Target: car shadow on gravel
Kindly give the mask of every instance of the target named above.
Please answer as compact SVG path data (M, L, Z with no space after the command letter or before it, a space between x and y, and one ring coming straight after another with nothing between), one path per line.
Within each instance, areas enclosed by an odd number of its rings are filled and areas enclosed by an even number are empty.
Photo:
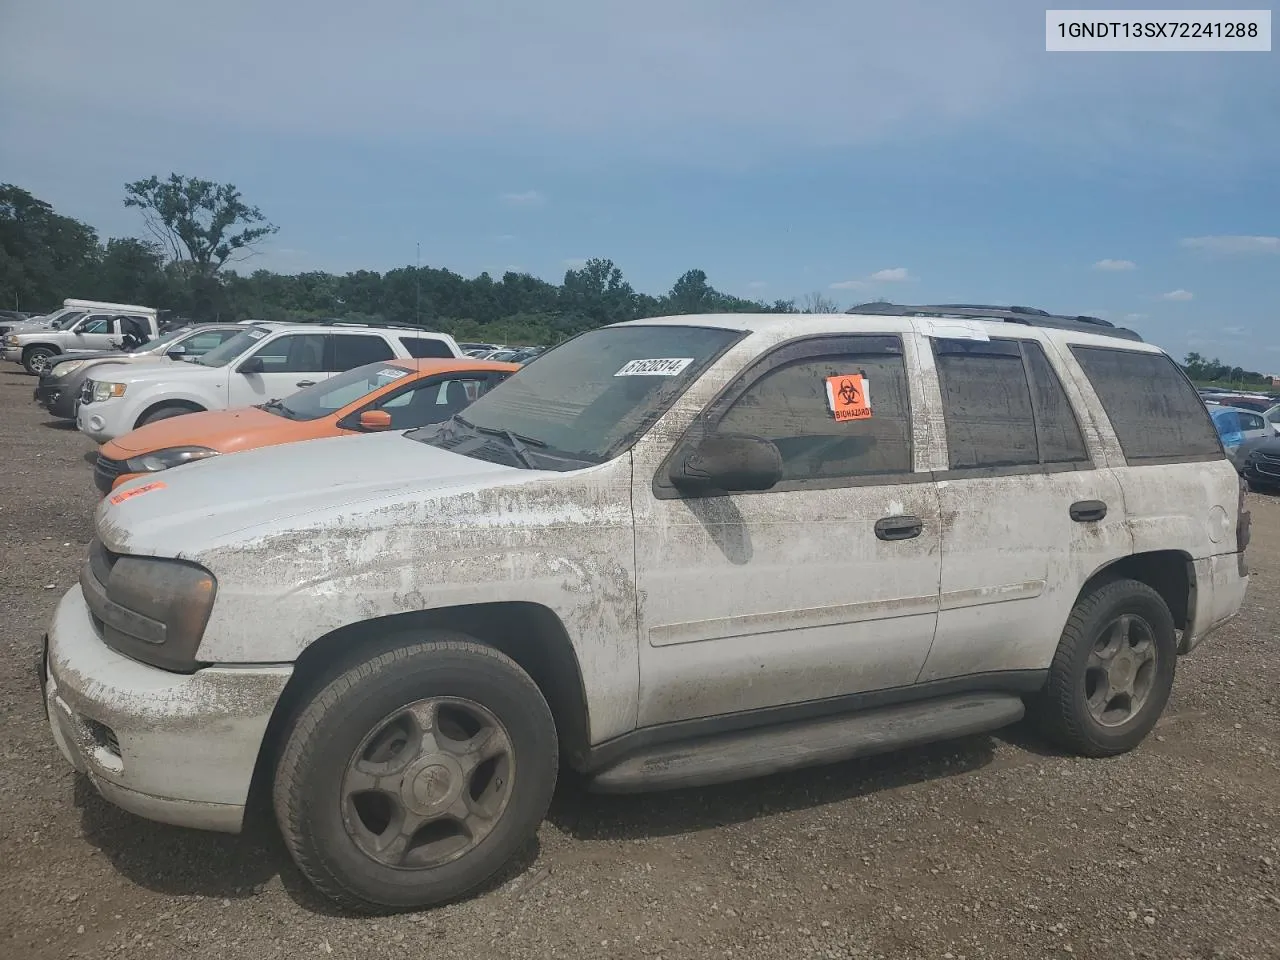
M967 774L991 763L997 744L990 735L982 735L719 786L644 794L613 795L589 793L579 779L563 777L548 817L557 828L580 840L633 840L680 834L750 821L762 816L814 808L926 782Z
M40 422L40 426L45 428L62 432L74 432L77 428L76 422L72 420L67 420L56 418Z
M102 799L83 774L75 776L74 803L80 812L85 839L104 855L118 872L136 885L164 896L197 896L212 899L247 899L259 895L265 885L278 876L287 895L301 908L311 913L333 917L362 916L340 908L319 894L299 872L284 845L268 806L252 797L241 835L192 830L149 821L125 812ZM541 852L535 838L502 871L465 899L484 895L507 884L530 868Z

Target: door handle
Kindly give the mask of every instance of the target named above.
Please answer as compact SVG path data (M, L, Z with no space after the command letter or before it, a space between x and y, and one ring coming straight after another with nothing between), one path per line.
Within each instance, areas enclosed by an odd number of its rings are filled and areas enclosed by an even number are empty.
M301 380L296 383L296 386L301 388L315 385L315 381L309 380Z
M875 523L874 530L878 539L885 541L894 541L911 539L919 536L923 529L923 523L918 517L907 515L882 518Z
M1096 500L1074 502L1069 509L1069 514L1072 520L1078 522L1095 522L1104 519L1108 511L1107 503Z

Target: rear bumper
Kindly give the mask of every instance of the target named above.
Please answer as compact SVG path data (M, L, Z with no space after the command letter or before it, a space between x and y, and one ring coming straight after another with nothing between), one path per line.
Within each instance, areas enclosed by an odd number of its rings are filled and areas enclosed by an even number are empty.
M1180 653L1188 653L1204 639L1227 623L1240 611L1249 583L1249 575L1242 575L1239 554L1233 553L1219 555L1191 562L1195 585L1194 600L1189 623L1182 635L1179 648Z

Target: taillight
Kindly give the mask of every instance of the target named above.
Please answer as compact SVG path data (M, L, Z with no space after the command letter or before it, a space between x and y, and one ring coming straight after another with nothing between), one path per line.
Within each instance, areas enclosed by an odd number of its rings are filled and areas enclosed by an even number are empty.
M1244 479L1240 477L1239 486L1237 527L1237 548L1239 575L1243 576L1249 574L1245 558L1245 552L1250 541L1251 533L1251 514L1246 508L1246 496L1247 484Z

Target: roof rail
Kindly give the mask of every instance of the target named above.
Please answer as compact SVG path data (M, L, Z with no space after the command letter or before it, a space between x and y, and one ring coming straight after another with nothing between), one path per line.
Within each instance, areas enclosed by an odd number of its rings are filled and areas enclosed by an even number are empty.
M1015 323L1030 326L1073 330L1142 342L1141 336L1133 330L1115 325L1100 318L1082 315L1072 316L1058 315L1036 308L1020 306L1004 306L969 304L904 305L882 301L876 301L853 306L845 313L852 314L909 317L930 317L942 319L968 319Z

